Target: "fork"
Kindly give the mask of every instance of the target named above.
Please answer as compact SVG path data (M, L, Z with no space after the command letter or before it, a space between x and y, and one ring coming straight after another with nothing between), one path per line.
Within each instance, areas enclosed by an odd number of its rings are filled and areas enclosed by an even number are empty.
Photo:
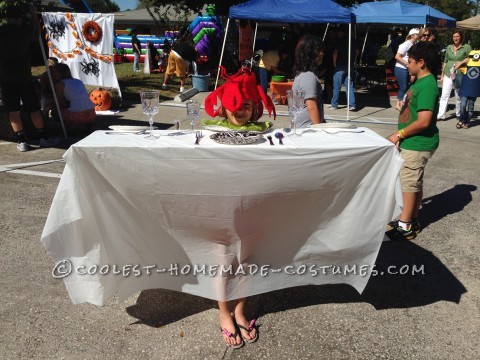
M199 145L200 140L203 136L202 132L200 131L196 131L195 134L196 139L195 141L195 145Z

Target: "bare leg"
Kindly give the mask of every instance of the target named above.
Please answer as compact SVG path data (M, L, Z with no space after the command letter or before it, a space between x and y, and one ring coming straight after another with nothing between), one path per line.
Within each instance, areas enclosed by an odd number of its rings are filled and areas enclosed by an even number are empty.
M244 312L246 303L246 298L244 298L236 300L234 313L237 324L241 325L247 328L248 330L249 326L249 322L245 316ZM254 339L256 335L256 329L252 329L251 331L243 330L245 329L240 328L240 332L241 331L244 338L250 340L250 339Z
M23 124L20 115L20 111L13 111L15 112L10 112L9 116L12 128L15 133L16 133L23 130Z
M180 80L180 87L184 87L185 81L185 77L181 77Z
M220 320L220 327L227 330L232 334L236 332L235 324L234 324L228 304L228 302L224 301L218 301ZM236 345L241 344L242 340L239 334L235 337L230 337L225 334L222 334L225 343L227 344Z
M166 85L168 82L170 75L166 73L165 74L163 84L164 85Z
M415 200L415 204L414 209L412 213L412 218L418 218L418 215L421 204L421 202L423 198L423 191L422 191L415 193L416 197Z
M419 193L407 192L403 192L403 200L404 206L401 214L399 220L403 222L411 222L411 219L414 214L414 213L418 213L418 209L416 212L415 209L417 201L417 194Z
M40 129L44 128L44 123L41 111L38 111L31 113L31 118L35 128Z

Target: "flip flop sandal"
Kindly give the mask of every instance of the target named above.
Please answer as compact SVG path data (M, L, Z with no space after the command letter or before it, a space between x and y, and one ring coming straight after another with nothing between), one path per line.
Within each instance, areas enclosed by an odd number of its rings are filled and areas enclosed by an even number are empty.
M458 129L461 129L463 125L463 123L462 122L458 122L456 125L457 130Z
M256 319L252 319L249 323L249 324L248 328L237 323L238 328L241 329L246 330L244 331L250 332L254 329L256 329L255 322L256 324ZM258 338L258 331L256 331L255 336L255 337L251 339L247 339L247 338L243 336L242 332L240 330L240 334L244 341L248 343L252 343L256 341Z
M228 330L224 328L220 328L222 336L224 334L228 336L228 337L235 338L236 338L239 334L236 328L235 333L232 333L228 331ZM231 348L236 349L240 348L244 345L244 341L242 340L240 344L232 344L226 343L224 340L224 344ZM242 337L240 332L240 335L243 339L243 335Z
M467 123L462 123L461 127L464 129L467 129L471 126Z

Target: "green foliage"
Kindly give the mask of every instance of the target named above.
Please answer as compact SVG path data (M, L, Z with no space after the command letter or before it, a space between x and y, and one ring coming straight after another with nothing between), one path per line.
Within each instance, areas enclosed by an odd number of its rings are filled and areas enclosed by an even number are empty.
M39 5L40 1L13 0L8 1L0 1L0 25L6 23L7 18L22 18L23 21L31 22L32 18L30 9L31 5Z

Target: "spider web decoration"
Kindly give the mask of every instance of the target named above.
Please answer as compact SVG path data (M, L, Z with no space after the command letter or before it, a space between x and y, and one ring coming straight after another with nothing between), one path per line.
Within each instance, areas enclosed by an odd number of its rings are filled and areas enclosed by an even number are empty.
M99 62L94 59L90 59L90 62L86 62L88 61L85 59L81 62L82 69L81 71L87 75L89 75L91 74L98 77L100 73L99 64Z
M43 12L42 17L46 34L42 37L46 40L49 51L49 56L55 56L60 62L65 63L70 67L72 77L79 79L86 85L90 85L96 87L104 87L115 88L121 97L121 93L113 62L114 24L114 16L110 14L105 15L98 13L91 14L75 13L53 13ZM95 21L104 30L102 38L97 44L90 44L82 35L81 31L84 24L89 21Z
M61 37L65 37L65 30L66 26L64 21L60 20L53 20L48 27L49 32L51 37L58 41Z

